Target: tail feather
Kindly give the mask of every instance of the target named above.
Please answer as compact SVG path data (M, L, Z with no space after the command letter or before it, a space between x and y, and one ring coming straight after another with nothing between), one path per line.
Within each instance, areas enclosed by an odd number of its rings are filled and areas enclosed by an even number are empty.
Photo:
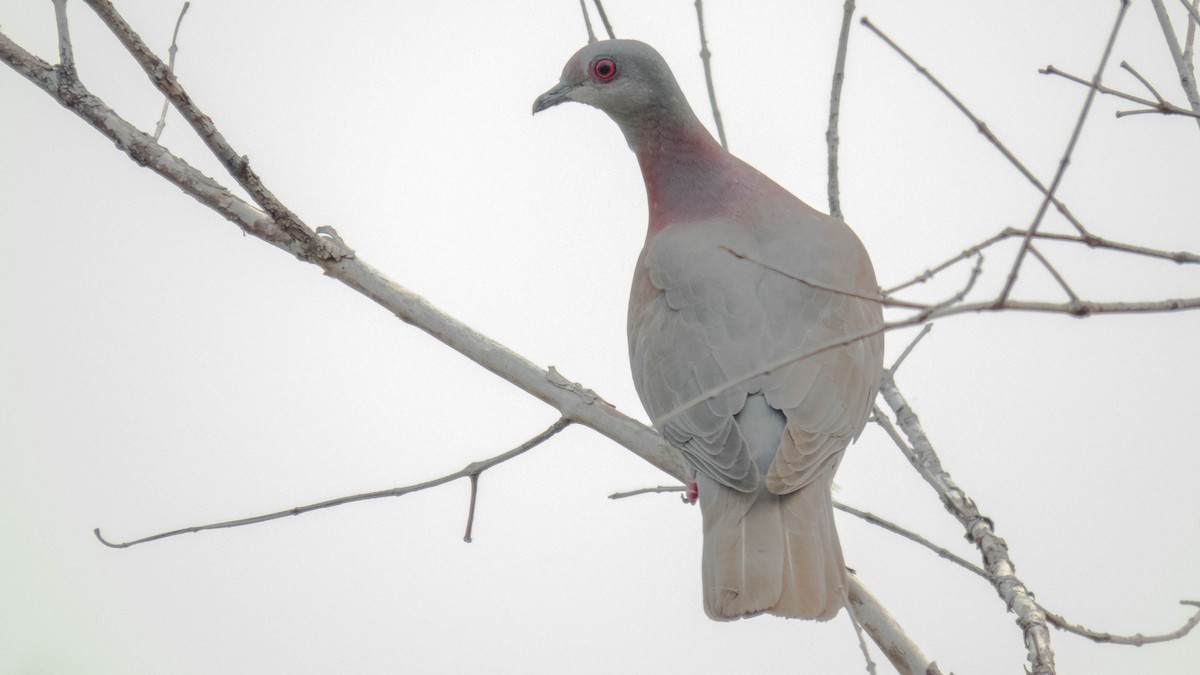
M769 612L782 616L827 620L833 618L842 606L847 582L844 561L833 518L830 480L819 480L804 488L780 498L783 527L785 531L785 557L782 591L778 601Z
M829 477L822 477L798 491L780 497L761 487L755 493L741 493L700 475L698 479L704 534L702 565L705 612L715 620L729 620L768 613L786 617L825 620L832 618L840 609L846 581L844 563L833 519Z

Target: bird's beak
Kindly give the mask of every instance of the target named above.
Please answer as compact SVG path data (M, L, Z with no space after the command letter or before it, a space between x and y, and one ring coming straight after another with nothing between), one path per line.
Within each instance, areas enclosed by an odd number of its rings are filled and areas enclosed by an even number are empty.
M560 83L544 93L535 100L532 110L534 114L563 102L570 100L569 95L576 87L576 85L565 83Z

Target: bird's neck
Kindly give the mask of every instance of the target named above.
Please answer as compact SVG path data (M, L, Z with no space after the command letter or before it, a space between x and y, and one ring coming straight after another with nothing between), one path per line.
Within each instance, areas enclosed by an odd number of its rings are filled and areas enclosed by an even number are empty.
M737 163L717 142L692 114L682 116L666 115L656 118L652 115L643 116L634 124L622 126L630 146L636 154L645 182L649 212L649 232L651 236L671 223L697 221L732 213L741 190L736 169Z

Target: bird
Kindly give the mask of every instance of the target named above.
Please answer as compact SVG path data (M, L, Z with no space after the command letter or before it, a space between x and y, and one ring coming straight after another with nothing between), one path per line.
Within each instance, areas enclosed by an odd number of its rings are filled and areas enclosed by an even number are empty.
M652 47L638 40L613 39L589 43L568 59L558 83L535 100L533 114L571 100L595 107L615 121L637 159L647 191L648 225L643 249L635 265L627 319L630 361L635 390L656 427L686 458L689 496L700 505L703 534L701 569L704 611L713 620L726 621L764 614L825 621L835 616L847 599L847 572L833 517L832 480L846 449L863 431L883 372L882 304L873 266L864 245L843 220L816 210L722 147L698 120L665 59Z

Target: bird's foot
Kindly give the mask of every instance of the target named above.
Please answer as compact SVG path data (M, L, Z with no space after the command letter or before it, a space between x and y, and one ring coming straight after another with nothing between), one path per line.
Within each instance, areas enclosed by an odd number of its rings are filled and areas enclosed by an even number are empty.
M683 502L686 504L695 504L698 498L698 485L695 481L691 481L686 484L686 493L681 497Z

